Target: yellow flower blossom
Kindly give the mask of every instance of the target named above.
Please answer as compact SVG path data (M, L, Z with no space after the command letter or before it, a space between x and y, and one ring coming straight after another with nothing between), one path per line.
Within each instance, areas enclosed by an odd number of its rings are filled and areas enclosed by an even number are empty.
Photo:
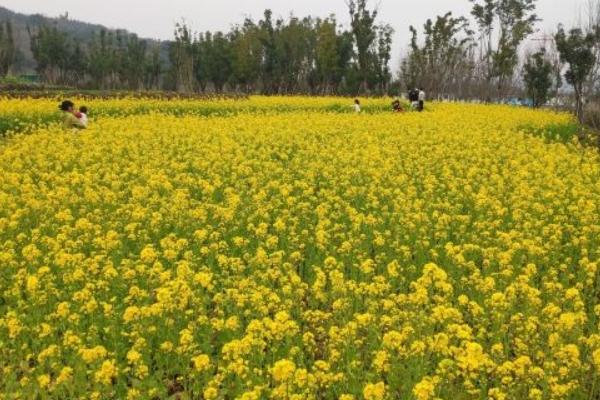
M365 400L380 400L384 399L385 393L385 385L382 381L375 384L368 383L363 390L363 395Z
M95 372L94 377L97 382L102 384L107 385L111 384L112 380L116 378L118 370L116 366L116 362L113 360L105 360L102 364L100 368Z
M293 375L296 369L296 365L292 361L284 359L278 361L273 365L272 372L273 379L277 382L284 382L290 379Z
M204 354L200 354L200 355L193 357L192 360L195 369L199 372L203 372L207 370L210 366L210 360L209 356Z

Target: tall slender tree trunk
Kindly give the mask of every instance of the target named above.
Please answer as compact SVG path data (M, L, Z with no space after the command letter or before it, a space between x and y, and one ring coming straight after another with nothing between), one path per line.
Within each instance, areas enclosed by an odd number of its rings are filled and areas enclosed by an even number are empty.
M575 113L579 122L583 125L584 119L583 101L582 96L582 88L577 86L573 89L575 89L575 93L576 103Z

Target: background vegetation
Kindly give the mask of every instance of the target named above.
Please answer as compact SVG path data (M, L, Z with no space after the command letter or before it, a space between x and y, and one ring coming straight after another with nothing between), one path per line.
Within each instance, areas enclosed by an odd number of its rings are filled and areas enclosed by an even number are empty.
M545 36L535 35L539 19L536 13L536 0L469 0L473 5L469 16L458 16L448 13L426 20L422 27L410 26L410 42L397 71L393 71L391 55L393 27L385 22L375 5L367 0L347 1L349 26L341 25L335 15L322 18L312 16L275 18L269 9L259 20L246 19L225 32L197 31L185 23L175 24L173 41L160 42L139 38L136 34L71 20L66 15L53 19L38 15L24 16L0 7L0 78L20 74L21 81L0 87L3 91L48 88L64 88L111 91L167 91L185 94L245 94L376 95L405 93L409 88L420 87L426 91L428 98L493 102L515 102L528 104L535 107L549 105L572 109L582 122L586 122L585 111L592 113L598 108L592 105L600 96L600 1L590 0L588 9L578 26L567 28L559 24L554 34Z

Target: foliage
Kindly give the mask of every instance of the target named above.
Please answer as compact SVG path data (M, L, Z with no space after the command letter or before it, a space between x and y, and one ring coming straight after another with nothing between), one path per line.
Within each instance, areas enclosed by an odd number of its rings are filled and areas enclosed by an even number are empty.
M339 30L334 15L324 19L308 17L302 18L291 16L288 20L280 19L275 20L271 11L266 10L262 19L256 22L247 18L243 24L234 26L228 34L222 32L195 34L189 25L181 24L177 26L175 43L171 46L172 73L181 83L183 74L187 76L185 85L180 85L179 90L183 92L193 90L222 92L225 88L247 92L260 92L267 95L300 93L343 94L371 91L387 93L392 79L390 68L393 28L384 24L372 27L374 38L364 56L366 61L354 49L358 39L355 32ZM377 14L362 10L356 15L367 14L373 18ZM185 53L187 64L181 60ZM182 71L191 69L192 73Z
M169 52L169 56L175 77L176 87L178 91L185 92L193 92L195 88L195 84L196 78L194 74L198 69L198 65L196 62L194 35L190 28L184 23L178 23L174 31L175 37L175 41L170 47Z
M368 84L370 65L372 58L372 46L376 43L377 35L377 31L375 23L378 13L377 9L371 10L368 7L368 0L348 0L347 4L351 22L351 30L355 40L355 45L357 53L358 69L361 75L362 81L361 86L361 90L366 91L369 86Z
M159 85L160 75L162 71L162 63L158 47L149 49L146 41L124 31L111 31L103 29L96 33L89 42L77 42L65 32L60 30L56 27L43 26L35 32L30 32L32 53L37 63L37 70L44 77L44 81L53 84L67 84L82 87L88 78L92 81L93 86L100 89L126 88L132 90L139 90L145 88L155 88Z
M36 70L44 79L48 84L61 84L68 83L70 74L72 71L73 44L68 35L64 32L55 27L42 26L35 32L30 31L31 45L31 50L37 63Z
M329 94L340 84L352 54L352 47L351 40L346 40L348 50L344 54L343 47L344 37L337 34L337 24L335 18L332 16L326 19L317 21L315 29L315 64L314 79L322 94Z
M106 30L101 30L94 38L90 46L89 53L89 72L94 82L96 87L103 89L107 88L111 86L111 78L113 78L116 73L116 52L114 48L113 33Z
M15 60L17 52L12 25L9 19L7 22L0 22L0 78L6 77L12 66Z
M74 43L79 43L84 51L87 50L87 46L91 43L101 30L111 30L101 25L88 23L70 18L68 15L62 15L54 18L43 15L37 14L28 15L12 11L0 6L0 21L10 20L12 24L13 32L17 49L17 58L13 65L12 74L17 75L23 74L28 75L33 73L35 69L36 63L30 48L30 38L27 31L35 32L42 27L55 27L59 30L67 34ZM157 46L161 48L161 58L166 59L167 47L166 43L162 43L151 39L144 39L148 44L149 48Z
M525 38L533 32L533 27L538 18L534 12L536 0L470 0L473 4L471 15L475 18L480 30L480 43L482 47L483 65L485 69L485 78L488 84L495 82L497 89L496 95L501 98L512 78L519 61L519 47Z
M232 48L233 80L236 86L241 87L244 92L249 93L255 88L258 79L262 61L262 45L259 36L258 28L253 21L246 19L243 25L235 28L232 34L233 43Z
M105 90L120 89L138 90L157 89L176 90L181 93L239 91L248 93L259 92L266 94L320 93L325 94L355 94L359 92L387 93L393 78L390 69L393 28L385 24L375 25L376 11L368 10L366 2L358 1L354 15L356 19L351 30L344 30L338 26L334 15L324 19L309 17L301 18L275 19L270 10L265 10L263 18L257 21L247 19L227 32L196 32L185 22L177 23L174 32L174 40L163 46L138 37L123 30L98 29L89 39L81 40L59 28L59 23L52 25L42 24L30 30L31 44L38 71L46 83L75 85ZM165 58L161 51L163 47L169 48Z
M464 82L463 77L468 76L474 67L469 55L473 45L472 32L469 28L468 21L463 17L455 18L450 11L442 16L438 16L435 21L427 20L423 27L424 43L420 47L417 30L411 25L410 30L412 35L409 54L402 64L401 72L405 83L408 88L423 87L431 96L446 95L452 93L459 93Z
M392 80L392 76L389 65L391 59L392 41L392 36L394 33L394 29L388 24L377 26L377 43L376 41L377 48L375 60L376 70L375 81L378 86L378 92L381 94L389 92L389 86Z
M584 145L593 146L600 150L600 105L593 103L586 105L583 115L583 127L580 127L578 134L579 139Z
M224 87L231 79L233 65L231 58L232 46L228 36L221 32L216 32L214 35L207 31L204 37L203 52L205 61L207 65L206 70L206 80L212 82L217 93L223 92Z
M523 78L527 92L533 101L534 107L539 107L543 105L547 102L550 90L553 85L552 75L553 71L553 66L546 58L546 53L544 48L529 57L524 67Z
M585 81L591 72L596 60L594 55L593 48L597 42L597 34L593 33L584 34L580 28L571 29L567 34L562 26L560 26L555 36L556 45L560 55L561 61L568 65L568 69L565 74L565 81L572 86L574 90L576 103L576 114L581 122L583 119L583 89Z

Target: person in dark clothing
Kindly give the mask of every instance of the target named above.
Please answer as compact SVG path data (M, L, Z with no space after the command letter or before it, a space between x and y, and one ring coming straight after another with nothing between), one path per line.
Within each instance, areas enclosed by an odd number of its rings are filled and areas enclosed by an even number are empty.
M418 109L418 100L419 93L418 89L414 88L416 89L411 89L408 94L409 95L409 99L412 109Z

